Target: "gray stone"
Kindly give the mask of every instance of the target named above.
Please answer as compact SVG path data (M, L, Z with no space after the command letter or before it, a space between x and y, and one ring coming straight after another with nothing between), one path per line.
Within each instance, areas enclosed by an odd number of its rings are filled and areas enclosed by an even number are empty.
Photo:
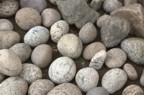
M143 87L144 85L144 69L143 71L140 78L140 83Z
M100 9L101 6L104 0L92 0L90 4L90 7L96 10Z
M97 88L90 89L87 93L86 95L109 95L108 91L102 87L95 87Z
M99 17L99 13L89 7L89 6L85 0L59 0L58 2L57 0L57 5L64 19L70 24L75 24L77 28L80 28L88 22L90 22L94 23L98 18Z
M137 3L137 0L124 0L124 4L125 6Z
M110 17L109 21L102 26L101 31L101 37L102 41L105 45L107 48L113 47L118 45L123 39L127 37L130 31L130 29L129 22L126 20L122 18L116 17Z
M13 26L12 22L7 19L0 19L0 31L12 31L13 30Z
M144 48L144 39L138 38L129 38L125 39L123 42L122 40L121 47L126 53L129 59L135 63L135 64L144 65L144 51L143 53L144 49L143 46Z

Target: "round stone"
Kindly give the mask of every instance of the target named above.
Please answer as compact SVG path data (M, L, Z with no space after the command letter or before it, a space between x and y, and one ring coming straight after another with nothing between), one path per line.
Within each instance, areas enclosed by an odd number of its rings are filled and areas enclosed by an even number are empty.
M135 85L133 84L128 86L123 90L122 95L144 95L144 92L142 88L137 85Z
M20 77L25 80L30 84L35 81L39 79L42 79L42 73L41 69L37 66L33 64L28 63L24 63L26 64L23 64L22 70L20 74L19 73L19 77Z
M6 76L0 73L0 83L3 82Z
M48 28L52 26L53 24L61 19L61 17L60 13L56 10L51 8L48 8L44 10L41 15L42 17L42 24L46 27Z
M90 44L85 47L83 51L83 58L87 60L91 60L94 56L95 54L102 50L106 50L106 48L103 43L99 42L94 42Z
M27 7L33 8L37 10L37 11L41 13L47 6L47 4L46 0L20 0L20 4L22 8Z
M89 22L83 26L80 30L79 32L79 36L84 44L86 44L90 43L96 39L97 34L97 30L95 26L94 27L93 23Z
M24 30L28 30L35 26L37 26L41 25L41 17L38 11L32 8L23 8L21 9L16 13L15 20L17 24L20 28Z
M122 71L124 70L117 68L113 68L115 69L112 69L106 72L103 77L102 80L102 87L106 89L110 94L112 94L119 90L124 86L127 81L127 73L126 75L125 71Z
M109 95L108 91L102 87L96 87L94 88L89 90L86 95Z
M118 48L114 48L110 49L107 53L107 56L105 61L105 65L109 68L117 68L122 67L125 62L126 62L127 58L126 54L125 53L122 49Z
M61 55L66 56L67 56L74 59L79 57L81 54L83 49L83 45L81 39L75 35L73 34L67 34L65 35L59 40L57 45L58 51L59 51Z
M24 38L24 42L29 45L33 47L37 46L41 44L45 44L49 39L49 30L46 28L42 26L36 26L32 28L25 34Z
M7 19L0 19L0 31L12 31L13 30L13 26L12 22Z
M61 83L70 82L74 77L76 73L76 67L75 63L71 58L67 57L60 57L58 58L52 62L49 68L48 75L49 73L49 78L54 82L60 84Z
M37 46L33 51L31 55L31 57L32 63L40 67L40 68L44 68L48 66L50 63L52 59L52 50L51 46L50 46L46 44L42 44L42 45Z
M52 27L50 29L50 34L52 41L57 43L61 37L65 35L66 34L68 34L69 30L69 25L66 21L62 20L58 21L52 25Z
M98 85L99 78L99 74L98 73L95 69L89 67L85 67L87 68L84 68L78 71L75 78L76 83L81 90L81 91L86 92L95 87Z

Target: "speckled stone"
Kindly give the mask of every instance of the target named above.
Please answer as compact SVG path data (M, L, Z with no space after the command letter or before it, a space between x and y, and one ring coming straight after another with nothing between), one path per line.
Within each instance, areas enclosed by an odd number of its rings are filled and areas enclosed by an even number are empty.
M0 31L12 31L14 27L13 26L12 22L7 19L0 19Z
M102 87L96 87L94 88L89 90L86 95L109 95L108 91Z

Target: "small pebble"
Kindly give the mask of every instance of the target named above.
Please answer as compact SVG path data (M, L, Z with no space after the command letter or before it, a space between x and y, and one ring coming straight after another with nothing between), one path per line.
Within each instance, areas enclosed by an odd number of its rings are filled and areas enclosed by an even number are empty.
M69 30L69 25L66 21L62 20L61 20L59 21L58 21L51 26L50 31L50 35L53 42L57 43L61 37L65 35L66 34L68 34Z
M48 28L52 26L53 24L61 19L61 17L60 13L56 10L51 8L48 8L44 10L41 15L42 17L42 24L46 27Z
M81 91L86 92L87 92L91 89L97 86L98 84L99 79L99 75L97 71L95 69L88 67L84 68L83 68L78 71L75 78L76 83L81 90Z
M109 95L108 91L102 87L95 87L97 88L90 89L87 93L86 95Z
M37 46L33 51L31 55L31 57L32 63L40 67L40 68L44 68L48 66L50 63L52 59L52 50L51 46L50 46L46 44L42 44L42 45Z
M0 83L3 82L6 76L0 73Z
M49 30L46 28L42 26L36 26L32 28L25 34L24 38L24 42L29 45L33 47L37 46L41 44L45 44L49 39Z
M54 88L54 83L47 79L41 79L34 81L30 86L28 91L28 95L47 95L47 94L50 90Z
M67 34L65 35L59 40L57 45L58 51L59 51L61 55L66 56L67 56L74 59L79 57L81 54L83 49L83 45L81 39L77 36L73 34Z
M124 0L124 5L126 5L124 6L133 4L137 3L137 0Z
M143 90L140 86L132 84L132 85L127 86L124 90L123 89L122 95L144 95L144 91Z
M41 13L47 6L47 4L46 0L20 0L20 4L22 8L26 7L30 7L35 9L39 12Z
M95 68L93 69L97 70L101 69L105 61L107 54L105 50L102 50L97 53L95 55L91 60L89 66L90 67Z
M83 51L83 58L87 60L91 60L93 56L97 53L102 50L106 50L106 48L103 43L99 42L94 42L90 44L85 47Z
M12 31L14 27L13 26L12 22L7 19L0 19L0 31Z
M127 59L127 55L126 54L122 49L118 48L114 48L110 49L107 53L107 56L105 61L105 65L109 68L117 68L122 67L124 63L125 63Z
M138 78L138 74L136 70L131 64L127 63L126 63L123 68L124 70L127 74L130 80L136 80Z
M54 82L58 84L62 83L69 82L73 79L76 73L76 67L75 63L71 58L67 57L60 57L58 58L52 62L49 68L48 75L49 73L49 78Z
M143 87L144 85L144 69L143 71L140 78L140 83Z
M95 10L101 9L100 8L104 0L92 0L90 4L90 7L94 9Z
M37 66L33 64L28 63L24 63L22 67L22 70L20 74L19 73L19 77L20 77L25 80L30 84L35 81L39 79L42 79L42 73L41 69Z
M37 26L41 25L41 17L38 11L32 8L23 8L21 9L16 13L15 20L17 24L20 28L24 30L28 30L35 26Z
M18 43L14 45L9 49L13 52L19 57L22 62L23 62L27 61L31 54L32 50L30 46L24 43Z
M127 75L124 70L117 68L113 68L115 69L112 69L106 72L103 77L102 80L102 87L103 87L111 94L115 93L115 92L120 90L125 84L127 81Z
M95 40L97 36L97 30L95 26L94 27L93 23L89 22L86 24L81 28L79 32L79 36L84 44L88 44Z

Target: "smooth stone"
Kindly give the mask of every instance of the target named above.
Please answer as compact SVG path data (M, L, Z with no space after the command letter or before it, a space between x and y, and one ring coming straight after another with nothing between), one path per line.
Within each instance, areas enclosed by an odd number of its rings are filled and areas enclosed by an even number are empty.
M25 34L24 38L24 42L29 45L33 47L35 47L41 44L45 44L49 39L49 30L46 28L42 26L36 26L32 28Z
M42 17L42 23L45 27L49 28L50 27L56 22L60 20L61 20L61 16L59 12L57 10L50 8L48 8L44 10L41 15Z
M133 65L132 65L128 63L127 63L123 66L123 70L127 73L129 79L132 80L136 80L138 78L138 74L136 70Z
M0 83L3 82L6 76L0 73Z
M91 89L97 86L99 81L99 74L98 73L95 69L88 67L84 68L83 68L78 71L75 77L75 79L77 86L82 90L80 91L87 92Z
M48 92L54 88L54 83L47 79L41 79L34 81L30 86L28 91L28 95L47 95Z
M36 10L32 8L23 8L21 9L16 13L15 20L17 24L20 28L24 30L28 30L35 26L37 26L41 25L41 18L40 13Z
M82 93L79 88L75 85L71 83L63 83L55 87L49 92L48 93L47 95L82 95Z
M11 31L0 31L0 49L7 49L18 43L20 40L20 36L17 32Z
M143 71L140 78L140 83L143 87L144 85L144 69Z
M66 21L62 20L60 20L58 21L51 26L50 31L50 35L53 42L58 43L58 42L62 36L65 36L63 35L68 34L69 30L69 25Z
M144 95L144 91L143 90L140 86L133 84L128 86L123 90L122 95Z
M0 73L1 73L8 76L16 76L21 73L22 68L22 64L21 61L17 55L11 51L7 49L1 49L0 52L0 56L1 54L0 59Z
M19 7L19 3L15 0L1 0L0 9L0 17L11 17L12 16L18 11Z
M22 8L27 7L33 8L37 10L37 11L41 13L47 6L47 4L46 0L20 0L20 4Z
M63 83L70 82L74 77L76 73L76 67L75 63L71 58L67 57L58 57L60 58L55 59L51 64L48 71L49 77L53 82L58 84Z
M124 0L124 4L125 6L137 3L137 0Z
M14 27L13 26L12 22L7 19L0 19L0 31L12 31Z
M126 53L129 59L135 63L135 64L144 65L144 51L143 53L144 49L143 46L144 48L144 39L140 38L136 38L132 37L134 38L128 38L122 41L121 46L121 47Z
M26 64L23 64L21 73L19 74L19 78L20 77L28 82L28 84L30 84L35 81L39 79L42 79L42 73L41 69L37 66L33 64L28 63L24 63Z
M32 63L40 67L40 68L44 68L48 66L50 63L52 59L52 50L51 46L50 46L46 44L42 44L42 45L37 46L33 51L31 55L31 57Z
M9 49L16 54L20 59L23 63L24 62L27 61L30 56L32 51L31 47L27 44L23 43L18 43L14 45Z
M58 0L57 2L57 6L60 11L62 15L64 20L65 20L70 24L75 24L78 29L79 27L79 29L88 22L92 22L93 23L97 20L100 15L100 14L91 8L88 6L90 5L88 5L86 0Z
M102 41L105 45L107 48L113 47L118 45L121 41L127 37L130 31L130 26L128 21L122 18L116 17L110 17L109 21L108 22L108 23L103 24L102 28L101 29L101 37Z
M94 9L95 10L96 10L100 9L104 0L92 0L90 4L90 7Z
M8 78L1 83L0 86L0 95L26 95L28 87L28 85L26 81L18 77L10 77Z
M102 82L100 83L102 83L102 87L106 89L110 94L112 94L119 90L124 86L127 81L127 75L124 70L117 68L113 68L115 69L112 69L106 72L102 78Z
M60 39L58 42L57 46L58 50L59 51L61 55L69 57L74 59L79 57L81 54L83 49L83 45L81 39L79 37L74 34L67 34L65 35L61 38Z
M134 33L136 36L144 38L144 9L142 5L140 4L133 4L131 5L125 6L120 8L116 10L111 13L112 16L117 16L123 18L124 18L130 21L133 27L136 31L134 31Z
M105 65L109 68L118 68L122 67L125 63L127 59L127 55L126 54L122 49L118 48L114 48L110 49L107 53L107 56L105 61Z
M87 23L81 28L79 32L79 36L84 44L88 44L92 42L96 39L97 35L97 30L93 23L89 22Z
M96 70L100 70L102 67L104 63L107 56L107 54L105 50L102 50L100 51L94 55L94 56L91 60L89 66L90 67L94 68Z
M99 42L94 42L90 44L85 47L83 51L83 58L87 60L91 60L93 56L97 53L102 50L106 50L106 48L103 43Z
M90 89L87 93L86 95L109 95L108 91L102 87L95 87L97 88Z

